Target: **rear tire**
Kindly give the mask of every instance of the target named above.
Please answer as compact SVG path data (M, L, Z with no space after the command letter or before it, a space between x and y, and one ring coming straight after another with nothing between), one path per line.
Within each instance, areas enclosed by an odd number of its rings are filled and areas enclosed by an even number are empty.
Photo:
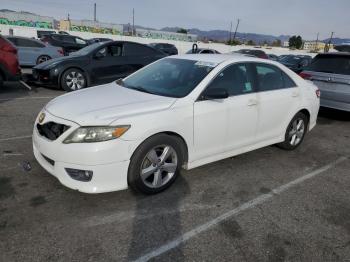
M281 148L287 150L293 150L297 148L303 141L308 127L308 119L306 115L300 112L293 117L293 118L289 124L286 131L285 136L285 141L277 145Z
M184 159L183 151L184 146L182 140L176 137L164 134L160 134L151 137L144 141L135 151L130 161L128 173L128 183L130 187L137 191L147 194L156 194L168 188L174 182L178 175L182 166Z
M68 92L79 90L84 88L87 87L87 80L85 75L84 72L79 69L75 68L71 68L71 69L66 70L63 74L61 78L61 88Z
M36 63L37 65L41 63L45 62L51 59L51 57L47 55L42 55L38 57Z

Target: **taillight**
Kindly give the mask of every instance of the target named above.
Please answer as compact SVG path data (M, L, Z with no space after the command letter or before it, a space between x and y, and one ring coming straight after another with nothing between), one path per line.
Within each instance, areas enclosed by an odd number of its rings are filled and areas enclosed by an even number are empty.
M267 55L266 54L262 54L258 57L264 59L269 59Z
M316 94L317 98L320 98L321 92L318 88L316 91Z
M302 73L299 73L299 76L306 80L307 80L311 79L312 75L304 72L300 72Z

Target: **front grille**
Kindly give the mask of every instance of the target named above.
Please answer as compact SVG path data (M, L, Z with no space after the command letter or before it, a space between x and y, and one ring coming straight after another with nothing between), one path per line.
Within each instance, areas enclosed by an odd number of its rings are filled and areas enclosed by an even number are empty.
M55 161L42 154L42 156L47 162L53 166L55 165Z
M43 136L52 141L56 140L59 137L66 131L71 127L66 125L60 124L53 122L48 122L42 125L38 124L37 125L37 129L40 135Z

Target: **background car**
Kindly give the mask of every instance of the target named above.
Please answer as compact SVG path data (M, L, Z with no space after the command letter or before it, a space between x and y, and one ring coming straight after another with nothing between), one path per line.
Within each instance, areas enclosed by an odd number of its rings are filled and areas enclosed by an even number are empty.
M148 45L158 50L163 52L168 55L177 55L178 53L178 49L174 46L176 45L165 43L152 43Z
M306 79L311 80L321 90L321 106L350 112L350 53L325 53L323 54L319 54L314 58L309 66L299 75Z
M271 54L267 54L269 59L273 61L278 61L279 57L277 55Z
M72 91L94 85L110 82L119 78L125 77L146 65L159 59L165 57L165 54L157 50L146 45L132 42L115 41L113 42L99 42L86 47L68 56L48 61L38 65L33 70L33 78L41 84L61 88L67 91Z
M220 52L214 49L200 48L196 48L198 49L192 49L186 52L186 54L220 54Z
M108 38L90 38L92 39L88 39L87 41L89 45L94 43L103 42L113 41L112 39Z
M64 50L64 55L68 55L69 53L77 51L87 46L88 42L85 40L79 37L70 35L60 34L50 34L42 37L41 40L45 43L51 44L53 46L60 47Z
M287 55L278 61L293 71L297 73L299 73L312 62L312 58L311 56L295 55Z
M21 71L21 69L19 65L17 51L16 47L8 40L4 37L0 35L0 87L2 87L4 81L16 81L20 79Z
M265 52L261 50L247 49L241 49L237 51L234 51L234 53L239 53L252 56L259 58L265 59L269 59L269 58Z
M14 36L8 36L7 39L13 43L17 48L18 52L19 62L21 66L34 66L41 63L53 58L57 58L63 56L63 51L61 47L54 47L49 44L45 44L41 41L24 37Z

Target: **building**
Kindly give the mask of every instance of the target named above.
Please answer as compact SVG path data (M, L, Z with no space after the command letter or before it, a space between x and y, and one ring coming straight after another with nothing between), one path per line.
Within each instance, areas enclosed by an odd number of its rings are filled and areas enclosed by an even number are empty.
M284 41L282 45L282 47L289 47L289 41Z
M81 32L100 33L104 34L121 35L123 32L123 26L118 24L106 23L102 23L97 21L87 20L61 20L59 23L59 30L64 31L76 31Z
M305 50L314 51L323 51L325 49L326 45L325 43L318 41L320 42L312 41L305 41L303 45L303 49ZM333 44L330 44L329 50L333 48Z
M197 35L191 34L186 34L170 32L153 30L140 29L136 29L135 31L136 36L145 38L160 39L167 40L184 41L193 42L197 41Z
M22 26L39 28L48 29L54 29L55 27L55 20L53 17L43 16L38 15L27 12L17 12L9 10L3 10L0 10L0 24L4 25L17 26Z

